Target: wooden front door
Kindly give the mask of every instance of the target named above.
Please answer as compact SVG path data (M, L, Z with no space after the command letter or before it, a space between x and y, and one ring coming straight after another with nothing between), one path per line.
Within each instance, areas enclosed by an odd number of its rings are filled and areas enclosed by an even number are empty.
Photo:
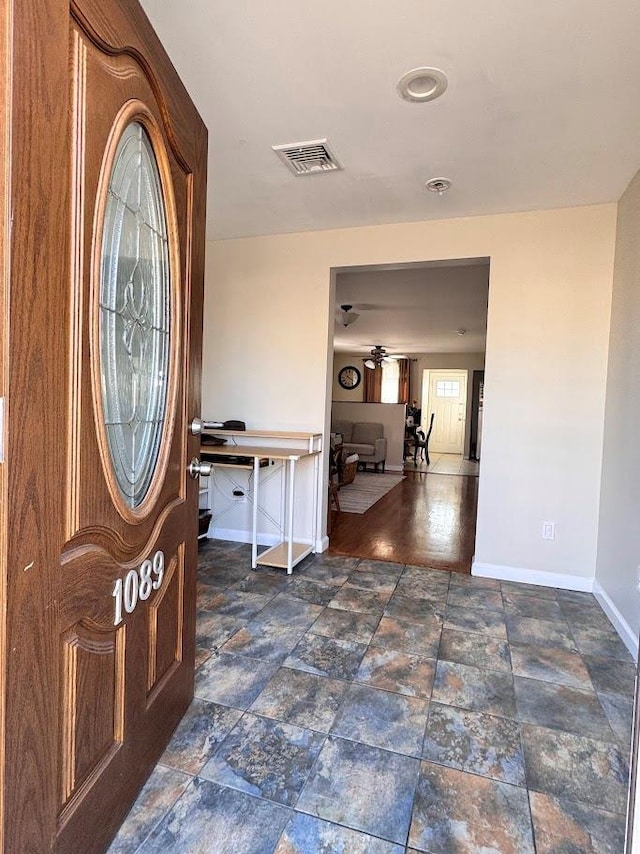
M4 4L0 19L9 51L0 51L3 122L0 217L1 296L4 300L0 395L5 399L4 456L1 469L2 643L1 776L3 852L100 852L107 846L191 699L193 686L198 484L186 470L200 443L189 427L199 408L207 134L203 124L136 0L17 0Z

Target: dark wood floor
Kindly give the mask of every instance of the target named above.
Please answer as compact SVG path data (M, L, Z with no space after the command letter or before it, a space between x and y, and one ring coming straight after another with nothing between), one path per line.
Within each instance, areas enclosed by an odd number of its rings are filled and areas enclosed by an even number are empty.
M364 514L345 513L332 510L329 552L337 554L439 568L469 574L475 545L478 477L445 475L408 470L404 480L393 489Z

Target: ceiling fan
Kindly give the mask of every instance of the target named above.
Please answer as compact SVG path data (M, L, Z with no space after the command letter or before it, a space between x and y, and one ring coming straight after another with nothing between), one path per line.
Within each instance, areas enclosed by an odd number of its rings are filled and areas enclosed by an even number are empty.
M397 360L405 357L401 355L391 354L387 353L386 349L377 343L370 352L370 358L363 360L366 368L374 369L379 365Z

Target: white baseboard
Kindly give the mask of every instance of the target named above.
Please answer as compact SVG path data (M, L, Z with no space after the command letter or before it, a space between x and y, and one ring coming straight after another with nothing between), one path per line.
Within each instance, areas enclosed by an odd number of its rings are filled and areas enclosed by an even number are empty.
M329 537L326 535L316 541L316 553L321 553L325 551L329 548Z
M637 661L639 639L603 588L595 579L579 577L566 574L540 571L501 565L487 564L473 560L471 576L491 578L508 581L586 592L592 592L612 623L623 642L633 657Z
M639 639L620 612L597 579L594 583L593 592L596 598L616 629L623 642L635 660L637 660Z
M481 563L474 560L472 564L471 575L475 576L535 585L553 587L561 589L589 592L593 592L594 579L559 573L541 571L518 567Z
M390 472L398 473L402 473L404 470L404 466L389 465L385 465L385 473Z

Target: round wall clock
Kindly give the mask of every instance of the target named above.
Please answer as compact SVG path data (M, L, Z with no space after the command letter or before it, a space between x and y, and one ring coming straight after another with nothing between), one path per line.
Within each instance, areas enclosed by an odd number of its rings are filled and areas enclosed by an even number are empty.
M339 385L343 388L349 390L355 389L359 384L361 380L361 373L357 367L351 366L345 366L339 371L338 378Z

